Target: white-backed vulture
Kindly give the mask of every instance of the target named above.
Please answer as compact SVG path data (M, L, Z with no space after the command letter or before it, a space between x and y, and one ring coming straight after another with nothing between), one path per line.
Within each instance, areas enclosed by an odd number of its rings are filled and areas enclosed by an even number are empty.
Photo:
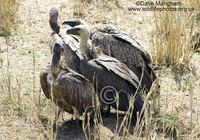
M45 71L41 73L40 80L41 86L45 94L48 99L52 99L55 104L62 110L74 115L76 119L76 126L79 133L79 128L78 124L79 116L80 116L86 111L92 111L94 107L95 105L96 107L96 100L94 88L91 82L87 79L81 75L67 67L60 66L59 61L60 63L61 55L61 51L65 51L62 45L59 41L54 43L53 50L53 54L52 59L51 66L50 70Z
M104 25L98 24L90 27L91 32L90 37L91 40L93 45L102 49L103 53L104 53L113 57L117 59L123 63L127 65L127 67L135 73L139 78L140 79L142 77L142 85L144 85L148 92L156 78L156 76L150 64L151 64L151 58L149 54L144 50L143 46L132 37L132 35L116 29L113 27L109 25ZM63 24L67 24L73 27L78 25L82 25L87 24L82 20L76 19L78 20L72 20L63 22ZM142 72L143 72L143 76L142 76Z
M101 93L102 89L109 86L114 88L119 96L119 104L118 109L123 111L127 111L129 107L129 97L131 96L135 96L135 99L133 113L133 117L136 121L137 116L137 112L141 112L144 102L142 95L138 92L140 92L139 80L138 78L127 66L116 59L112 57L106 55L100 52L94 48L89 48L88 43L89 36L90 34L87 25L79 25L67 30L67 34L77 35L80 39L79 46L80 50L78 49L75 51L84 55L79 57L80 61L80 68L81 74L90 80L93 84L99 95ZM111 91L110 90L108 95L106 91L102 97L104 98L100 98L101 104L105 104L109 101L104 97L108 97L110 99L114 99L116 95ZM114 108L117 109L117 105L115 101L109 104ZM139 89L137 93L136 92L137 88Z

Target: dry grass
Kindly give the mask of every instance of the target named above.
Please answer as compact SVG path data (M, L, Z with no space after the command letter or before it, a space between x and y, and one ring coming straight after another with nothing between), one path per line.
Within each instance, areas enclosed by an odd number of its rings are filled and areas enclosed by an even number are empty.
M12 29L16 29L16 22L18 17L18 13L20 0L1 0L0 3L0 10L1 8L0 17L0 35L5 35L9 34L10 30Z
M169 65L176 66L182 68L188 66L194 54L194 49L190 46L192 46L191 41L194 34L199 31L198 25L199 23L194 21L198 20L197 17L198 11L193 12L194 14L187 9L187 12L181 11L171 12L167 11L159 12L155 12L154 15L156 26L155 31L155 35L153 32L152 37L152 54L153 62L157 64L163 64L169 66ZM181 4L181 8L188 8L194 7L194 8L198 9L197 5L199 5L199 1L193 0L189 2L185 1L181 1L182 5Z
M68 2L62 1L51 0L44 1L38 0L34 1L26 0L20 3L19 11L20 15L18 19L20 23L15 31L13 29L10 37L0 37L0 57L1 61L0 70L0 139L56 139L75 139L85 139L85 133L88 138L103 139L199 139L200 135L199 127L200 87L200 58L199 54L192 54L187 45L189 45L191 35L193 35L198 28L197 24L198 10L193 13L176 13L172 18L172 13L168 12L164 13L155 13L155 15L151 12L138 12L128 11L128 7L136 7L135 3L131 1L120 0L116 1L94 1L89 3L69 0ZM109 117L103 117L103 121L98 124L97 120L94 126L88 124L87 131L82 132L78 135L73 132L76 128L74 122L70 121L71 115L64 113L64 122L60 119L58 123L59 127L56 133L53 133L52 125L54 120L54 112L52 109L52 103L46 99L40 87L39 80L40 71L45 68L51 59L48 42L51 30L48 24L48 11L51 6L57 6L60 12L59 23L64 20L71 19L77 16L83 18L90 24L103 23L107 23L115 25L119 28L130 33L143 44L146 50L151 50L149 42L153 33L154 35L154 47L155 53L151 51L155 63L160 62L166 64L181 65L185 66L189 63L191 67L190 71L186 69L181 70L176 68L163 66L157 67L156 73L160 81L161 89L159 98L151 99L152 112L143 119L141 125L134 126L128 122L131 115L131 106L128 112L123 113L114 109ZM165 48L168 53L173 50L169 46L173 46L175 43L178 51L174 51L172 56L164 55L164 60L161 54L156 53L159 45ZM190 4L198 9L198 1L193 0L184 4ZM184 45L181 47L187 51L185 52L180 49L179 42ZM164 19L169 19L168 23ZM160 21L157 17L161 17ZM182 56L182 61L179 60Z

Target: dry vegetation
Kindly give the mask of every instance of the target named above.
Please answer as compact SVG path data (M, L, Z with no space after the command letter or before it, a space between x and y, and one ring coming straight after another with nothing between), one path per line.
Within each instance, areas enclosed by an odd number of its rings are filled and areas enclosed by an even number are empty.
M124 113L113 111L109 117L103 117L103 123L96 124L88 130L87 138L117 139L200 139L200 69L200 57L199 53L194 53L190 47L190 42L191 36L198 32L200 27L199 22L200 16L199 11L200 4L199 0L181 1L185 7L194 7L196 11L192 12L139 12L129 11L127 7L136 7L135 2L122 0L105 0L92 2L84 0L75 1L71 0L65 1L48 0L44 1L38 0L34 1L28 0L0 0L0 6L1 10L0 17L0 34L5 36L0 36L0 139L55 139L56 135L58 139L85 139L84 131L78 135L74 133L75 128L75 123L70 120L71 115L64 113L64 121L60 119L59 124L59 129L53 135L52 125L54 118L51 101L46 100L39 83L39 73L49 64L51 57L48 45L49 38L51 31L48 21L49 17L48 12L52 6L58 7L60 12L59 23L67 19L71 19L75 17L83 17L89 24L104 23L113 24L118 28L132 34L144 47L152 55L155 69L161 85L161 89L159 98L151 99L152 112L150 116L146 116L142 123L142 127L135 127L129 126L128 119L130 112ZM129 130L121 126L128 126ZM6 9L6 3L8 3L8 7ZM19 14L19 18L14 16Z
M174 12L162 11L164 12L154 12L155 22L156 26L155 32L152 33L152 52L153 62L160 65L160 64L176 66L177 67L183 68L188 66L194 54L194 49L192 46L191 39L192 41L192 35L193 37L196 29L198 32L198 25L200 25L197 20L199 12L189 12L188 8L193 7L192 4L197 8L199 8L195 6L200 4L200 2L193 0L190 4L184 3L182 3L181 7L187 8L187 12L176 12L174 15Z
M11 28L16 28L16 20L18 15L17 13L19 9L19 0L1 0L0 3L0 10L1 8L0 17L0 34L5 35L9 34Z

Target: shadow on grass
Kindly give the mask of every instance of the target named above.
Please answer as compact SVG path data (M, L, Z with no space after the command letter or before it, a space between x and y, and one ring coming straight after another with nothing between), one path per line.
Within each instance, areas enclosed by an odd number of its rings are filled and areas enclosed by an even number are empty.
M64 121L61 125L58 126L56 140L66 140L79 139L84 140L85 138L85 136L82 127L82 121L81 119L79 123L80 129L80 131L78 135L76 125L74 120L66 120L68 121ZM123 120L124 114L120 113L118 115L118 119L117 118L117 113L109 113L111 114L102 117L103 121L103 125L100 129L100 139L103 135L104 138L106 137L104 135L107 135L106 138L111 139L115 136L117 120L118 120L118 122L118 131L121 125ZM94 139L95 135L97 137L95 133L96 131L93 124L92 126L91 124L90 131L89 133L87 130L87 133L88 137L90 133L91 139ZM133 133L133 129L134 123L131 123L129 133L130 134L132 135ZM123 125L121 130L118 136L121 137L123 136L123 129L124 125ZM56 134L56 132L53 133ZM108 131L109 133L109 134L107 133Z

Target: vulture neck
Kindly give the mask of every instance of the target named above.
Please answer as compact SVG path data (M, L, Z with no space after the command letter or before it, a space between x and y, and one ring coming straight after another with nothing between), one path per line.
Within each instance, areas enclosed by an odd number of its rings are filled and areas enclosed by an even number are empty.
M59 62L61 57L61 53L57 53L53 52L53 54L51 66L51 71L54 77L56 78L58 74L60 71Z
M80 42L79 47L81 51L86 58L88 58L89 48L88 43L89 39L90 38L86 36L86 37L81 38Z

